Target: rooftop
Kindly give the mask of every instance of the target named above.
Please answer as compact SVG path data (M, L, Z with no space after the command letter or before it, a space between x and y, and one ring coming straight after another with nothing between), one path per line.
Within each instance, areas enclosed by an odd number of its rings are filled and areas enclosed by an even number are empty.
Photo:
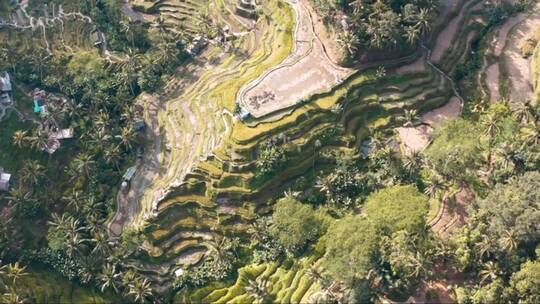
M9 73L6 72L5 71L3 76L0 76L0 92L11 92L12 90L12 89L11 81Z

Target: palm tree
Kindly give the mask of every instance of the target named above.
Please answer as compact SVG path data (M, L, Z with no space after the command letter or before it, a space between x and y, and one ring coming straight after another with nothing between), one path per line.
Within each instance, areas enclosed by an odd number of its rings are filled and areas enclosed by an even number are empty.
M144 279L136 278L133 283L129 285L129 290L128 294L132 296L133 297L135 302L142 303L146 302L147 299L152 296L152 290L150 286L150 282L146 279Z
M481 120L481 124L485 130L485 134L488 138L488 155L487 159L488 167L488 171L491 172L492 164L492 151L493 141L496 135L500 132L499 124L499 119L493 115L489 114L485 114Z
M135 48L134 41L134 22L133 22L130 20L124 20L120 21L121 32L123 33L130 39L131 45L133 49Z
M540 142L540 132L538 127L534 124L531 123L524 126L520 129L520 132L519 136L524 142L524 144L529 145L538 145Z
M73 159L73 163L74 165L76 170L83 173L88 177L90 177L90 174L92 170L92 168L95 163L95 162L92 158L88 153L80 153Z
M412 127L420 120L416 109L409 109L411 110L406 109L404 110L404 114L401 118L401 120L405 122L404 125L406 127Z
M367 2L364 0L355 0L350 3L349 4L350 7L352 7L354 16L355 15L358 15L364 8L364 2Z
M411 176L416 172L422 167L423 161L422 154L418 151L413 151L409 154L405 155L404 159L403 160L403 166L408 175Z
M165 21L164 17L161 14L159 17L155 19L153 25L157 30L161 37L162 41L165 41L165 35L166 35L168 31Z
M122 273L121 274L121 281L122 285L126 288L129 288L130 285L134 283L136 279L139 279L136 274L133 270L129 269L129 270ZM129 293L129 289L126 289L127 292L126 295Z
M108 243L109 241L105 233L101 231L100 231L93 234L93 238L91 240L94 244L94 248L92 249L92 253L101 256L107 255L110 251L110 248Z
M481 280L480 282L481 284L487 280L494 281L500 274L499 266L492 261L487 261L489 262L485 263L482 271L480 271Z
M419 27L413 26L407 26L405 29L405 37L410 45L414 46L417 42L419 40L421 31Z
M122 143L126 149L131 150L132 146L136 139L136 135L131 125L123 127L122 126L120 138L122 142Z
M33 133L31 137L28 138L29 141L31 145L34 149L39 150L43 149L47 147L49 135L47 131L40 128L36 128Z
M207 244L209 248L210 254L216 261L221 263L223 261L231 256L231 251L227 250L226 241L227 243L226 237L218 236L217 236L210 241Z
M79 190L75 190L69 197L64 197L63 199L67 202L67 206L73 208L73 210L77 213L79 213L83 208L85 200L85 197L83 192Z
M306 271L306 275L314 281L318 281L322 280L323 277L319 269L313 265L311 265Z
M424 193L430 197L430 198L434 198L438 192L439 191L445 188L445 184L443 179L438 174L434 173L430 175L429 179L425 182L425 186Z
M31 199L31 192L28 191L22 187L18 186L20 187L10 190L10 194L7 198L11 204L15 205L16 206L30 201Z
M79 253L84 249L85 245L88 241L86 238L85 240L78 230L83 228L78 227L75 231L71 230L68 230L66 242L66 253L67 253L69 257L73 257L78 253Z
M344 32L339 34L337 40L337 41L340 45L346 49L349 55L353 55L358 49L359 40L357 36L353 33L348 31L349 32Z
M415 27L419 27L418 28L422 34L424 34L428 32L431 28L431 13L430 9L426 8L421 8L417 16L417 22L415 26Z
M516 250L518 246L518 242L516 234L514 230L505 230L504 235L500 240L502 246L505 250L512 251Z
M18 148L22 148L28 140L27 131L20 130L16 130L18 131L15 131L12 137L13 144L15 144Z
M21 298L13 288L10 289L10 290L2 295L0 303L18 304L22 304L25 303L23 299L21 299Z
M21 170L21 180L23 183L27 183L31 186L36 186L40 184L45 177L45 167L40 164L37 160L30 160L24 164Z
M13 285L15 285L17 280L23 277L24 276L29 275L25 272L26 266L21 266L19 262L15 262L8 265L6 269L6 276L10 279L12 280Z
M43 82L43 69L46 65L48 60L50 57L48 53L46 52L41 48L37 48L31 53L30 62L32 66L37 68L37 71L39 75L40 82Z
M489 238L485 236L481 239L483 240L480 243L476 244L479 250L480 256L482 259L485 255L486 258L492 257L491 256L494 252L494 242Z
M103 292L107 289L112 289L117 293L118 293L120 273L117 270L115 265L107 264L103 267L101 274L98 275L98 278L101 282L101 286L100 290Z
M516 103L512 108L512 112L517 121L522 124L526 124L535 122L536 118L535 116L536 116L534 108L534 107L529 99L528 101Z
M120 151L118 146L111 144L110 144L105 147L103 156L105 160L105 162L109 165L113 165L118 170L118 166L121 159Z
M93 216L96 218L101 218L102 215L105 210L104 211L106 203L102 200L97 199L95 195L90 195L85 202L82 212L88 217Z
M260 280L258 283L257 281L252 279L248 279L246 286L244 288L245 292L253 299L253 303L262 303L266 301L268 299L269 295L267 289L267 282L264 280Z
M52 218L48 223L49 225L56 228L57 229L61 230L66 231L70 225L70 222L73 218L65 213L64 212L61 216L56 213L52 213Z

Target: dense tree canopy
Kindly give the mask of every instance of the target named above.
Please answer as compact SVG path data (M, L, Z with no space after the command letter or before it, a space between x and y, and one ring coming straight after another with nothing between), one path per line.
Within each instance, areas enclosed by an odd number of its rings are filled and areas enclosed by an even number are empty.
M511 301L527 304L540 303L540 261L530 261L523 264L521 270L512 275L510 282L509 295Z
M325 237L327 246L326 258L324 262L325 269L335 278L350 285L354 285L356 280L364 278L372 267L377 249L379 239L378 234L374 226L363 217L350 215L338 221L330 227L328 232Z
M416 45L421 38L431 29L431 23L437 12L439 2L430 0L410 1L380 0L375 1L353 0L310 0L326 23L334 27L339 34L338 41L350 55L354 55L358 50L369 48L383 49L402 47L402 42L406 45Z
M397 231L404 230L412 232L419 232L423 230L425 226L425 218L428 208L428 204L427 197L416 189L413 185L407 185L405 186L395 186L381 190L369 196L366 202L365 211L370 222L378 228L389 234Z
M284 247L288 252L296 252L302 249L308 242L313 240L325 231L325 224L321 218L311 206L302 203L292 198L285 198L278 201L274 207L273 222L271 226L271 232Z
M474 124L468 121L462 119L458 119L449 123L438 131L437 137L429 148L427 149L426 154L433 167L439 172L447 177L457 179L463 179L472 171L478 168L478 163L481 159L479 137L478 135L480 132Z
M532 245L537 244L540 240L540 173L536 172L530 172L518 177L514 178L507 184L497 184L485 199L479 200L476 206L478 210L477 216L485 226L484 233L493 240L497 240L501 248L505 248L510 246L508 238L512 238L515 243L512 247L523 245ZM530 249L534 250L535 246Z

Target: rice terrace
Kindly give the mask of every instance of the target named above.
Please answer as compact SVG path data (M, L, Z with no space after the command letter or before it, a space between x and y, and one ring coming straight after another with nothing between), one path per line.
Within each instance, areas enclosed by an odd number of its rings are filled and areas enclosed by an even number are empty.
M540 2L534 0L7 0L0 0L0 303L540 303L540 81Z

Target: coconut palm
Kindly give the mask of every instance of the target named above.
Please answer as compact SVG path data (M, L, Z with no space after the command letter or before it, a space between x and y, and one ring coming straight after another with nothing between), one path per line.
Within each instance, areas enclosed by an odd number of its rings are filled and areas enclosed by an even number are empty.
M489 170L491 173L492 163L492 153L493 141L495 137L500 131L499 123L499 119L493 115L489 114L485 114L487 115L482 116L480 123L484 129L484 133L488 138L488 152L487 161Z
M57 229L61 230L66 231L70 225L70 222L73 218L65 213L64 212L61 216L56 213L52 213L52 218L48 223L49 225L56 228Z
M36 128L33 132L32 136L28 138L28 140L33 148L37 150L41 150L47 147L48 143L49 135L47 131L40 128Z
M28 137L27 131L20 130L16 130L18 131L15 131L12 137L13 144L17 146L18 148L22 148L28 141L29 138Z
M102 217L102 216L105 211L106 203L102 200L100 200L93 195L90 195L85 202L83 206L82 212L87 216L85 217L92 217L92 216L98 219Z
M128 294L132 296L135 302L142 303L147 302L148 298L152 296L152 290L150 286L150 282L146 279L144 279L136 278L133 283L129 285L129 290Z
M312 265L306 270L306 275L310 278L315 281L320 281L324 278L323 277L321 272L316 266Z
M401 118L402 121L404 121L404 126L407 127L413 127L420 119L418 113L416 109L409 109L411 110L405 109L404 112L404 114Z
M70 196L66 197L63 198L64 201L67 201L67 206L71 208L77 213L79 213L83 208L86 198L83 192L79 190L75 190Z
M353 12L354 15L358 15L364 8L364 3L365 5L366 0L355 0L351 2L350 1L349 6L352 8Z
M91 241L94 245L94 248L92 249L92 253L97 255L100 256L104 256L110 253L109 240L105 232L100 231L94 233L92 238Z
M37 160L28 160L23 166L20 172L22 182L31 186L36 186L40 184L44 179L46 177L45 172L46 171L45 167L40 164Z
M132 125L123 127L122 126L120 138L122 143L126 149L131 150L132 146L136 139L136 135L134 131Z
M211 241L207 242L207 244L209 248L209 253L216 261L220 263L229 258L231 258L232 254L227 245L227 238L225 237L219 236L214 237Z
M99 281L100 279L101 285L100 289L103 293L106 289L113 289L114 291L118 293L119 285L120 274L117 270L115 265L107 264L103 267L103 268L101 273L98 276Z
M524 126L520 129L520 132L519 136L524 142L524 144L529 145L538 145L540 142L540 132L538 127L534 124L531 123Z
M29 274L25 272L26 266L21 266L19 262L15 262L15 263L8 264L6 270L5 269L6 275L6 277L12 280L13 285L15 285L17 280Z
M352 32L343 32L338 35L337 41L340 45L341 46L346 49L349 55L353 55L358 49L359 42L360 42L357 36Z
M16 304L21 304L25 303L24 301L17 293L12 287L8 292L5 293L0 297L1 301L0 300L1 303Z
M66 245L66 253L67 253L69 257L73 257L77 254L81 253L83 251L88 240L83 237L81 233L79 233L79 231L68 230L67 232ZM83 229L80 227L75 230Z
M10 191L9 196L7 196L8 201L15 206L23 204L27 202L31 201L31 192L28 191L22 187L17 187L19 188L15 188Z
M477 248L479 249L480 257L484 258L482 257L490 258L494 252L495 247L495 243L489 238L485 236L482 239L482 241L476 244Z
M122 273L121 274L121 282L124 287L129 288L130 285L134 283L137 278L138 280L137 274L131 269ZM129 289L126 289L126 296L128 292L129 294Z
M497 278L498 278L501 273L497 264L496 264L492 261L487 261L489 262L485 263L483 268L480 272L481 279L480 283L482 284L486 281L493 281Z
M534 108L534 107L531 103L531 101L527 100L529 101L515 103L512 108L512 113L514 117L515 117L517 121L523 124L526 124L535 122L536 118L536 114Z
M420 151L412 151L412 152L404 156L403 161L403 167L408 175L410 176L414 174L416 172L422 167L423 161L422 155Z
M268 298L269 294L267 290L267 282L264 280L260 280L258 283L257 280L252 279L248 279L246 286L244 288L245 292L253 299L253 303L261 303L265 302Z
M165 18L161 15L159 15L159 17L155 19L153 25L157 30L163 42L165 40L165 36L168 32L167 26L165 22Z
M512 251L516 250L518 246L518 242L516 234L514 230L507 230L504 232L504 236L500 238L500 242L503 249L510 251Z
M430 198L434 198L439 191L445 189L445 185L444 181L442 177L435 173L434 173L430 175L429 179L425 182L425 186L424 193L430 197Z
M132 48L135 48L134 39L134 27L135 25L133 21L127 19L125 20L120 21L120 26L121 32L125 34L129 39L131 43Z
M406 39L409 44L414 46L417 43L420 38L421 32L420 28L415 26L408 26L405 29L405 31L404 35Z
M95 162L91 156L87 153L79 153L72 161L76 170L81 173L85 173L86 177L90 177L91 172Z
M417 26L420 31L422 35L428 32L431 28L431 12L429 9L425 8L421 8L417 16L417 22L415 26L416 28Z

